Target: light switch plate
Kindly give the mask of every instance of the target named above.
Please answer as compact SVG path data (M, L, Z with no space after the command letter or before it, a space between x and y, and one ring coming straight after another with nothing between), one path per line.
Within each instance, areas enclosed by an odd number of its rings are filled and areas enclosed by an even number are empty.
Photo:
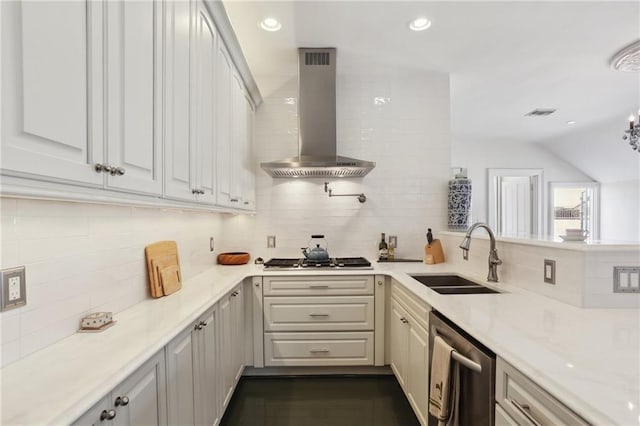
M276 246L276 236L274 235L269 235L271 236L267 236L267 248L275 248Z
M546 259L544 259L544 282L546 283L555 285L555 275L556 265L554 260Z
M25 267L17 267L15 268L11 268L0 271L0 281L1 285L0 298L0 310L4 311L26 305L26 288Z

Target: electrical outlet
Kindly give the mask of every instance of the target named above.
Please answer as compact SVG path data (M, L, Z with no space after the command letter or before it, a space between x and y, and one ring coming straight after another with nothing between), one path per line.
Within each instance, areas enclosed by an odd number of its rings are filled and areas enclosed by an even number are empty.
M26 305L26 288L25 267L17 267L0 271L0 280L1 284L0 299L0 306L2 311L11 309Z
M397 242L397 236L395 235L390 235L389 238L389 247L396 248L398 247Z
M214 237L210 237L210 252L213 252L214 250Z
M544 282L547 283L555 285L555 276L556 266L555 261L547 259L544 259Z
M270 235L272 236L267 236L267 248L275 248L276 246L276 236L274 235Z

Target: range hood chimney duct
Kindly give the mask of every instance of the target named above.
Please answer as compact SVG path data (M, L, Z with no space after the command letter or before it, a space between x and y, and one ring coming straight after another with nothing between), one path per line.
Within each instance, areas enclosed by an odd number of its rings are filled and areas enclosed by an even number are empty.
M299 48L299 81L298 106L299 128L299 156L279 161L261 163L261 167L271 176L275 178L363 177L375 167L375 163L346 157L338 156L336 152L336 48Z

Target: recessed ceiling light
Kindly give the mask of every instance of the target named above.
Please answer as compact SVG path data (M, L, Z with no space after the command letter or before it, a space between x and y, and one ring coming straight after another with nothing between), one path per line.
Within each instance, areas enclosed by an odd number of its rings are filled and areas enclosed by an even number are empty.
M414 31L422 31L427 29L431 26L431 22L428 18L424 17L420 17L413 20L409 23L409 28Z
M568 125L572 125L576 124L576 121L572 120L568 121L567 122Z
M259 25L263 30L273 32L280 30L282 26L280 22L276 19L271 17L270 17L263 19L259 24Z

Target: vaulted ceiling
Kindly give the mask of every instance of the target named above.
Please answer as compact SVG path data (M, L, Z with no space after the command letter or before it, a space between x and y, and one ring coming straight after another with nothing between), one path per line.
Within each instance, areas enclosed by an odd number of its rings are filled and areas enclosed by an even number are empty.
M297 47L338 47L338 73L387 72L396 68L449 72L451 84L451 121L453 140L460 143L485 142L549 142L593 127L618 126L622 137L628 115L640 106L640 74L615 71L610 66L610 60L617 51L640 38L640 2L596 1L500 1L440 2L418 1L258 1L226 0L224 4L248 62L263 95L268 96L273 89L297 74ZM408 30L408 22L419 16L427 16L433 23L427 31L415 32ZM279 32L265 32L259 28L258 22L271 15L283 24ZM525 117L526 113L538 107L557 109L556 113L546 117Z

